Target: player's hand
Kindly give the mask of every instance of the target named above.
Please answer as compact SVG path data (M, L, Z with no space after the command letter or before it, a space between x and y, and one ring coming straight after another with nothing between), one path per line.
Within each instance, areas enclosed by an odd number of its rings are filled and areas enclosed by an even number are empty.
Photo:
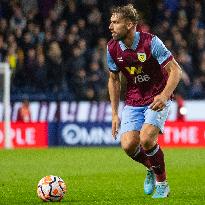
M116 138L116 136L118 133L119 128L120 120L118 116L119 115L113 115L112 118L112 136L115 140Z
M157 95L154 99L154 101L150 104L149 108L155 111L159 111L163 110L166 105L166 103L168 99L165 95L161 94L159 95Z

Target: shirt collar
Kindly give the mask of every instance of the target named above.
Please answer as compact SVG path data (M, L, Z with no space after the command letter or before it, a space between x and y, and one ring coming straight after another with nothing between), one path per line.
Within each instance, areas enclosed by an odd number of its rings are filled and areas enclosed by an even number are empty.
M133 45L132 43L131 49L134 50L137 48L139 41L139 32L136 32L134 38ZM119 41L120 49L121 47L122 51L126 51L124 50L128 49L125 44L121 41Z

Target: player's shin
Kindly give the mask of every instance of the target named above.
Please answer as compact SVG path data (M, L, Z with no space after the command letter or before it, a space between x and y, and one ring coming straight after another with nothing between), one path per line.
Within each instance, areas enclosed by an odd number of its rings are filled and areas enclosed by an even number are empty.
M156 181L158 182L162 182L166 180L166 174L165 167L164 156L163 152L158 144L157 143L154 147L148 150L145 150L145 153L147 157L148 158L152 168L156 176Z
M130 156L132 159L142 164L149 169L151 168L151 165L148 158L145 153L145 152L139 144L136 148L136 149L132 156Z

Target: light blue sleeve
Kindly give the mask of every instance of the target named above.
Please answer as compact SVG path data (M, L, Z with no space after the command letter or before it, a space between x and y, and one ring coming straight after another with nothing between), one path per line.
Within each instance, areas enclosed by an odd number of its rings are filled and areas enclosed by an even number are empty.
M170 51L166 48L162 41L156 36L155 35L152 39L151 44L151 52L153 57L157 60L160 65L165 61L172 55Z
M108 46L107 49L107 63L109 70L114 72L118 72L119 70L113 59L110 54L109 49L108 51Z

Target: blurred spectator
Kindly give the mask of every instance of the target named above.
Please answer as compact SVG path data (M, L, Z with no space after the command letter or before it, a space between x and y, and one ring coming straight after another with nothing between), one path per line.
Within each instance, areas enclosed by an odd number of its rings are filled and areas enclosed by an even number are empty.
M24 14L28 14L30 12L38 10L38 4L37 0L29 0L29 3L28 0L22 0L20 1L22 9L22 10Z
M47 69L45 61L45 57L43 53L39 53L37 56L37 65L35 70L34 73L35 86L38 92L43 92L47 91L48 87L47 89Z
M31 122L31 115L29 107L29 101L26 99L24 99L21 106L18 111L17 114L17 120L18 122L22 122L26 123Z
M182 96L178 94L176 94L176 97L175 97L177 105L177 121L185 121L185 118L187 111L184 105L184 100Z
M89 28L88 30L87 24L85 20L86 19L80 18L79 18L77 22L78 29L78 33L80 37L81 38L85 39L87 43L87 45L91 46L90 45L90 44L92 37L92 33L90 33Z
M25 54L26 55L29 49L33 47L34 47L34 42L32 42L32 34L29 32L25 32L23 35L23 37L22 48Z
M2 35L6 38L7 33L9 28L8 29L8 24L6 19L2 18L0 18L0 31L1 35Z
M25 81L26 86L30 89L34 90L35 82L35 72L37 64L36 57L36 51L34 47L32 47L28 49L27 54L25 60L24 66L24 70L22 71L24 71Z
M38 0L38 4L39 12L42 18L43 19L47 17L49 13L50 9L52 9L54 7L56 0L45 0L41 1L43 0Z
M89 82L93 89L96 97L96 99L103 99L105 96L106 90L106 85L107 73L105 73L105 70L101 67L100 66L98 62L92 62L89 67L90 68L89 73L87 77Z
M183 49L180 49L178 52L178 62L183 70L187 73L189 78L191 79L194 76L192 75L196 72L193 70L195 70L192 64L192 60L190 55L188 54L187 50Z
M81 68L85 68L86 66L86 61L85 57L82 52L78 46L75 46L72 51L72 53L70 57L68 59L66 63L67 63L66 69L65 73L66 71L66 79L68 82L69 83L70 81L70 77L71 79L73 75Z
M201 99L205 97L205 90L203 86L202 82L200 78L195 78L193 82L193 84L190 89L190 98L193 99Z
M72 87L75 93L78 93L76 97L77 97L77 100L85 100L86 96L86 94L88 86L88 83L86 71L82 66L82 68L78 68L74 74L73 72L73 75L72 80L73 78L72 84L69 84L70 87Z
M62 12L62 19L67 21L68 25L71 26L76 23L78 19L81 14L78 12L77 8L76 1L72 0L68 0L66 5Z
M63 0L56 0L54 7L54 9L59 17L60 16L61 16L62 13L65 6L64 3L65 5L65 1Z
M65 35L67 27L67 22L64 20L63 20L59 22L59 24L56 29L56 39L58 42L62 42L65 38Z
M8 51L7 60L9 64L12 71L14 72L17 66L17 56L16 49L15 45L10 47L9 46Z
M99 37L98 42L96 46L93 50L92 61L96 61L102 66L105 71L107 71L107 67L106 54L107 46L107 42L105 38L100 38Z
M6 50L3 37L4 36L0 35L0 62L4 62L5 60L7 51Z
M165 4L166 8L172 12L176 12L176 11L178 8L179 4L179 0L164 0L165 2Z
M47 55L47 62L46 64L47 68L47 72L48 86L51 92L59 92L62 86L62 81L63 77L62 73L63 69L62 58L62 54L61 49L58 43L59 42L54 41L50 44L49 49Z
M26 26L26 20L24 16L23 15L21 7L18 6L20 5L15 5L13 8L13 15L10 20L10 26L11 30L16 30L14 29L19 28L24 29Z

